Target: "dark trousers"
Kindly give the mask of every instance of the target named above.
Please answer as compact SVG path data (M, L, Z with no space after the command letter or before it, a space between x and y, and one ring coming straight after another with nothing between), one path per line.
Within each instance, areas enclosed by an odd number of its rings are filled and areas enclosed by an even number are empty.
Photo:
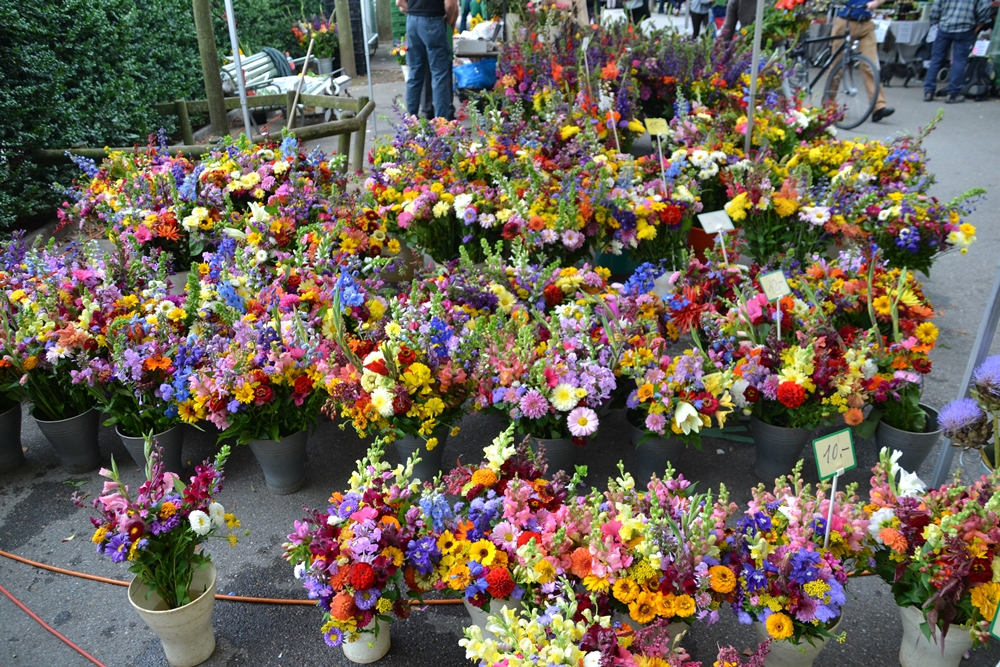
M407 63L410 68L410 76L407 82L406 95L407 114L416 115L420 109L420 103L426 78L430 77L433 94L433 105L435 115L449 120L453 119L452 62L448 42L448 33L444 17L429 17L409 15L407 19Z
M932 56L924 82L924 90L933 94L936 90L937 78L938 73L945 60L950 48L952 59L949 75L949 80L947 90L948 96L956 96L961 94L967 62L975 41L975 31L971 29L965 32L951 33L939 30L933 44Z
M693 32L693 38L696 39L699 37L703 25L710 33L715 31L710 30L709 21L709 14L705 13L701 14L692 12L691 16Z

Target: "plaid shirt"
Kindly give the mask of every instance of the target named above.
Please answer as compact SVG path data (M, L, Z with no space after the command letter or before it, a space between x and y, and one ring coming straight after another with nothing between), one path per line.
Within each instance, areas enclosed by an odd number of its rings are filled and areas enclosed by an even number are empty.
M988 23L991 15L991 0L935 0L931 10L930 20L931 24L938 24L939 30L949 33L963 33L973 30L977 24L984 25Z

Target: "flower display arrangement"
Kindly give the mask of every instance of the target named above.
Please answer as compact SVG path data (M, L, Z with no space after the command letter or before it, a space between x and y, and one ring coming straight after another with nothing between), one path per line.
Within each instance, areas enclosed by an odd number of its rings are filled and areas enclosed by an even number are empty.
M660 620L648 627L633 632L616 630L609 616L598 614L595 610L564 589L554 596L544 611L536 609L520 612L506 608L491 616L486 628L496 639L484 637L484 630L476 626L468 627L459 643L466 651L466 657L485 667L522 667L539 664L592 667L607 664L635 667L654 665L662 667L700 667L702 663L691 660L690 656L672 637L665 621ZM752 653L748 652L741 657L733 647L720 647L715 664L720 667L760 667L769 649L766 641Z
M224 445L214 459L196 467L195 474L186 486L174 473L164 471L157 449L147 445L147 480L133 493L121 479L113 459L111 470L101 469L101 475L109 479L93 505L100 516L90 519L96 529L92 538L99 555L109 557L116 563L129 562L129 569L166 602L168 609L174 609L191 602L191 582L196 570L209 564L210 557L201 546L211 538L227 539L232 547L238 541L232 530L240 527L240 522L215 499L223 485L223 467L229 455L229 447Z
M411 611L408 597L416 593L404 580L404 553L418 527L421 512L414 504L418 485L409 481L412 463L394 468L382 460L382 440L376 440L351 477L349 490L332 494L328 509L310 511L303 520L295 522L295 528L284 545L284 557L293 567L311 599L315 599L324 613L323 635L328 645L335 646L357 639L362 631L380 632L378 621L389 622L393 616L406 619Z
M322 307L331 300L334 278L300 271L289 263L273 273L263 264L252 246L238 244L227 238L199 269L200 279L191 274L186 310L201 321L184 343L181 352L186 362L174 376L172 400L177 403L180 417L184 422L210 421L222 432L219 437L234 437L240 445L259 439L278 440L315 425L328 394L324 369L334 344L322 335Z
M108 274L96 244L74 245L58 249L51 243L48 247L34 249L26 253L18 270L11 273L3 291L12 311L5 318L6 359L18 375L24 394L33 405L32 415L46 421L58 421L85 413L93 407L94 402L86 384L74 382L74 371L88 366L91 360L104 354L99 341L105 321L105 314L115 308L103 299L113 298L114 289L107 289Z
M308 19L303 19L292 25L291 30L301 46L304 50L313 39L312 52L316 58L334 58L339 50L339 42L337 32L337 25L321 13Z
M514 446L511 425L484 450L485 459L481 464L456 467L446 475L440 486L426 489L420 501L430 533L411 543L407 556L414 561L417 572L415 579L422 587L461 594L468 605L489 612L498 610L491 603L534 605L554 590L558 576L571 572L573 547L583 540L591 518L585 504L567 501L581 484L583 472L570 477L560 471L549 481L541 477L546 468L544 455L532 453L526 440ZM447 495L460 497L463 501L449 507Z
M728 544L726 561L739 580L734 594L733 608L742 623L760 622L772 639L800 644L829 638L840 620L848 574L863 551L869 525L868 519L857 504L853 486L831 498L828 483L822 483L814 490L801 479L801 460L790 475L776 479L774 491L766 491L762 484L752 491L753 497ZM829 543L825 537L829 528Z
M337 174L342 156L328 158L317 150L307 154L296 139L289 134L278 143L252 144L244 138L227 140L223 147L203 155L197 164L183 157L169 157L164 136L144 152L113 153L99 166L82 158L77 161L88 181L74 189L75 203L67 202L59 212L61 224L98 226L114 243L129 235L144 246L171 251L176 269L186 269L192 260L198 260L203 250L217 246L226 234L248 234L253 245L263 245L265 250L293 247L298 226L318 222L325 203L338 197L344 183Z
M607 491L592 502L594 522L602 530L592 531L586 543L588 558L574 552L574 574L582 577L584 587L589 591L609 594L613 609L627 617L632 626L646 626L658 619L687 623L697 618L710 625L719 619L719 606L733 598L737 575L722 563L727 518L737 511L723 485L717 498L710 492L695 495L690 482L668 467L662 479L655 476L642 489L619 463L620 477L609 481Z
M869 504L863 508L869 523L869 566L888 583L899 606L919 608L923 619L923 633L935 639L940 631L943 643L952 632L969 632L975 647L989 641L988 629L1000 600L1000 577L995 566L1000 538L1000 496L995 475L985 476L967 485L956 478L952 483L928 491L915 473L901 470L896 462L901 453L883 449L873 473Z
M462 305L445 298L442 292L429 290L416 283L409 294L401 293L389 301L374 296L366 300L364 293L370 286L359 286L345 273L338 284L328 329L344 361L331 388L331 400L326 407L327 412L349 418L359 435L387 434L392 440L406 435L421 437L429 450L437 447L442 430L450 430L463 414L469 390L475 343L470 326L470 314ZM366 322L352 332L345 310L360 308L367 312Z
M0 415L20 405L24 397L24 391L21 381L23 375L14 358L17 353L14 329L11 325L14 315L14 307L6 290L0 290ZM0 284L7 285L14 279L14 275L19 272L27 252L27 246L23 239L23 232L15 232L0 251Z

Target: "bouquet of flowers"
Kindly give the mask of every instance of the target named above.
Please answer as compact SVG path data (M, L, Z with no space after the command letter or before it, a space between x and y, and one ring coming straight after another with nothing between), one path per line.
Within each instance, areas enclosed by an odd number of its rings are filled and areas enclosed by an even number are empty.
M11 275L12 280L4 286L5 301L10 304L10 315L4 314L5 359L19 377L25 395L33 405L32 414L42 420L57 421L85 413L94 405L87 385L75 382L74 372L86 367L100 352L100 341L106 313L114 309L105 299L114 300L114 290L105 289L106 273L97 245L73 245L57 250L52 242L49 247L30 251L24 258L22 268Z
M394 57L398 65L403 66L407 66L407 61L406 57L407 51L407 46L405 38L396 42L395 42L390 51L390 55Z
M322 335L322 305L331 301L332 279L297 271L289 265L273 275L257 262L257 254L252 247L238 245L231 239L225 239L210 257L201 280L190 278L187 310L201 319L195 336L188 337L185 358L199 360L185 368L175 379L176 392L172 397L178 404L180 418L187 422L210 421L223 432L220 437L235 437L240 445L256 439L278 440L314 425L328 393L326 387L326 362L334 345Z
M328 645L338 646L345 641L352 641L373 625L376 636L380 630L378 621L389 622L393 616L406 619L411 611L408 598L414 591L404 580L405 552L418 526L420 511L413 503L417 490L417 484L410 482L412 462L392 468L382 460L383 442L377 439L351 476L349 490L332 494L328 509L310 511L303 520L295 522L295 529L283 546L285 559L294 566L295 575L324 612L324 624L321 630Z
M969 485L956 480L928 492L915 473L902 471L896 462L902 453L882 449L879 463L873 469L870 503L863 508L869 523L869 565L891 586L898 606L919 608L926 623L926 633L935 638L940 630L942 641L956 625L969 632L977 646L988 641L988 629L1000 600L1000 577L993 565L1000 543L1000 497L996 475L984 476Z
M774 492L766 491L762 484L752 491L754 497L729 542L728 563L739 576L732 607L741 623L759 622L765 626L770 637L777 641L788 640L796 644L830 636L840 617L848 574L864 547L869 521L856 504L853 486L833 497L828 496L829 484L821 483L815 491L801 479L801 460L789 477L783 476L776 480Z
M0 414L19 406L24 397L24 391L20 381L22 376L15 364L16 345L14 341L15 333L11 325L14 309L5 290L0 289ZM0 251L0 285L9 285L14 278L15 273L20 271L20 267L27 253L27 247L23 240L23 230L13 233L11 238Z
M484 449L485 460L481 464L456 467L446 475L440 487L426 487L419 502L427 521L426 530L408 546L407 555L416 570L414 580L423 588L460 593L470 606L490 611L492 601L532 601L539 587L552 587L558 574L569 570L569 552L575 539L580 539L589 524L565 502L579 481L558 473L551 483L543 478L544 458L533 456L526 441L513 446L513 424ZM447 495L461 497L461 502L449 506Z
M333 58L339 50L339 42L337 32L337 25L333 23L325 15L321 14L307 19L303 19L292 25L291 30L301 46L306 49L310 40L313 40L312 52L316 58Z
M231 531L240 527L240 522L215 499L222 488L223 476L222 469L229 455L229 446L223 446L213 461L204 461L186 486L174 473L164 471L157 449L147 452L147 479L134 493L122 482L113 459L111 470L101 469L101 475L107 478L102 495L93 501L99 517L90 519L96 529L92 538L98 554L109 557L116 563L128 562L130 570L162 598L171 610L191 602L191 581L196 569L209 565L210 557L200 546L212 538L227 539L232 547L238 540Z
M736 505L729 502L728 492L722 486L717 500L711 493L693 494L690 482L681 476L674 478L672 468L667 469L662 479L654 477L641 489L619 463L620 477L610 481L600 507L596 509L594 525L601 525L600 535L594 531L589 542L589 571L583 582L588 591L610 594L613 608L627 615L632 626L647 625L658 619L689 622L696 617L710 625L718 620L718 609L723 602L732 601L738 575L721 561L726 532L726 521L736 510Z

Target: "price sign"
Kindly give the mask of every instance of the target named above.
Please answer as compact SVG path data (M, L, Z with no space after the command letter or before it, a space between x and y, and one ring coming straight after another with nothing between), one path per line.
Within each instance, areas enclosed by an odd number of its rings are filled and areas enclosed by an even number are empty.
M846 428L813 441L813 447L819 478L825 480L840 474L856 467L857 464L851 428Z
M779 270L759 276L759 281L766 297L770 301L775 301L787 295L791 294L791 289L782 271Z
M581 41L581 51L586 52L589 46L590 40L591 42L592 37L588 35L584 37Z
M731 219L724 209L710 212L698 214L698 219L702 227L706 234L711 235L721 232L728 231L735 229Z
M998 624L998 619L1000 619L1000 613L995 612L994 617L990 625L989 632L995 639L1000 640L1000 624Z
M662 118L648 118L644 120L646 128L650 135L664 135L668 133L668 125L666 120Z

